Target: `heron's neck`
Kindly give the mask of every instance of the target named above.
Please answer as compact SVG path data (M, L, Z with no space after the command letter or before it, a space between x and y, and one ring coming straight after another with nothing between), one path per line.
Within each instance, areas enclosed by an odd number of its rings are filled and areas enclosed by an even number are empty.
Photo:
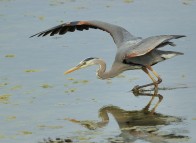
M118 75L119 73L112 69L112 68L108 71L106 71L106 63L101 59L99 59L95 61L96 62L94 63L99 65L99 69L97 71L97 76L102 79L105 79L112 78Z

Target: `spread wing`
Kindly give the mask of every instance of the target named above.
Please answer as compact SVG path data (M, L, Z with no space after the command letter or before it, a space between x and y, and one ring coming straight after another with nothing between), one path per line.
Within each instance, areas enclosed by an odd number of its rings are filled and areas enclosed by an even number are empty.
M144 55L154 49L157 48L164 47L162 46L169 45L174 46L176 45L171 42L170 41L170 40L175 39L181 38L183 37L187 37L184 35L162 35L158 36L155 36L144 39L138 43L133 46L130 47L126 55L126 57L131 58Z
M135 37L128 32L128 31L121 27L116 25L110 24L105 22L97 21L75 21L73 22L65 23L49 29L38 33L34 35L30 36L32 37L37 36L45 36L49 34L52 36L56 34L62 35L67 33L68 32L73 32L76 30L82 31L84 30L95 29L99 29L108 32L112 37L114 41L118 48L119 47L120 47L122 43L127 42L125 41L134 40L138 38L136 37Z

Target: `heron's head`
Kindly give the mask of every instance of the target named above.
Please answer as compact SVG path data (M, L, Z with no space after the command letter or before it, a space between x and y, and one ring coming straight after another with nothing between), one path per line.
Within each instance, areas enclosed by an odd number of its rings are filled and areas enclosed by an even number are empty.
M91 57L89 58L88 58L82 61L76 66L64 72L64 74L68 74L77 70L90 66L95 64L95 61L99 58Z

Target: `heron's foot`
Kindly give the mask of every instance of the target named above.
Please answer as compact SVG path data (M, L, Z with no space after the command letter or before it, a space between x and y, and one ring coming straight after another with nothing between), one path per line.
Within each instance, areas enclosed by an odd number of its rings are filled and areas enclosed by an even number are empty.
M137 90L138 91L140 87L141 86L137 85L132 89L132 91L136 91Z
M132 92L136 95L140 94L139 93L139 85L136 85L132 90Z
M142 93L146 91L143 89L144 88L138 85L136 85L132 90L132 91L135 95L139 95L137 94Z

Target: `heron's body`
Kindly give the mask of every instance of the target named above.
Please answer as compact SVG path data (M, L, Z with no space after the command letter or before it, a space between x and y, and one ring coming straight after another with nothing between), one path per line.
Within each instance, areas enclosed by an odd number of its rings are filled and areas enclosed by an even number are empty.
M119 26L99 21L76 21L62 24L47 30L43 31L30 37L37 36L45 36L49 34L52 36L56 34L62 35L68 32L73 32L76 30L82 31L85 30L89 30L89 28L94 29L99 29L109 33L112 37L117 48L117 52L112 66L110 70L106 70L106 64L102 59L98 58L88 58L82 61L75 67L65 72L67 74L76 70L92 65L98 64L99 68L97 72L98 77L102 79L112 78L116 76L124 71L128 70L141 69L152 79L153 83L142 86L138 86L135 88L139 89L147 86L154 85L157 92L158 90L158 84L162 81L158 74L153 70L151 66L152 66L167 59L171 58L178 55L183 55L179 52L169 51L163 51L159 49L167 45L175 46L175 44L169 40L185 37L184 35L164 35L154 36L143 39L140 37L135 37L125 29ZM157 81L152 77L149 71L151 71L158 79Z

